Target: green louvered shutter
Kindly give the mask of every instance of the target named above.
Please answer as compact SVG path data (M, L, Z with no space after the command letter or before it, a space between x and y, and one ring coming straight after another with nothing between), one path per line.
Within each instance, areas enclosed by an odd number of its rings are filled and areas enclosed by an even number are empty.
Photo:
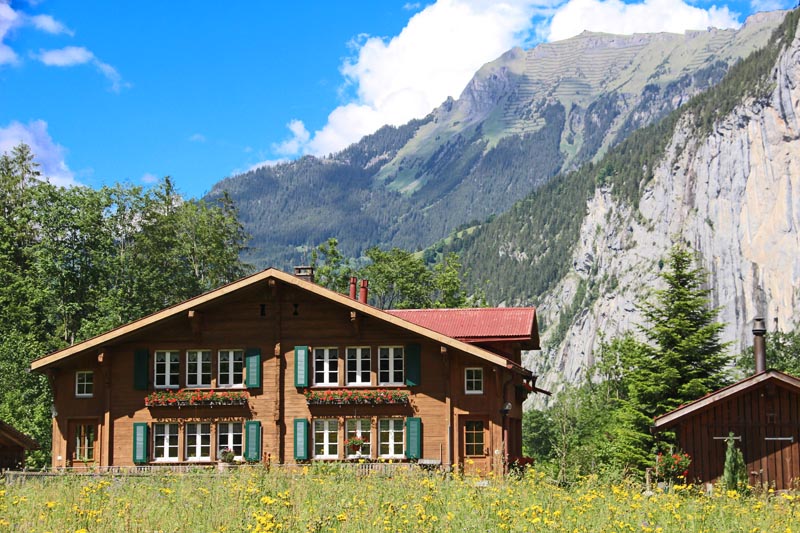
M421 418L417 417L408 417L406 420L406 457L410 459L419 459L421 455L422 437Z
M148 463L147 447L148 439L148 427L147 423L133 423L133 460L134 464Z
M261 353L260 348L247 348L245 354L246 380L246 388L261 388Z
M407 386L419 386L421 383L421 345L416 343L414 344L410 344L405 347L405 381Z
M308 368L309 364L308 359L309 350L308 346L295 346L294 348L295 362L295 387L307 387L309 384Z
M147 349L144 349L139 349L135 350L134 359L134 389L139 390L148 390L149 364L149 353Z
M261 457L261 425L260 421L245 421L245 451L244 456L245 460L255 462L260 461Z
M309 457L308 442L308 437L309 421L306 419L299 418L294 420L294 456L296 460L307 460Z

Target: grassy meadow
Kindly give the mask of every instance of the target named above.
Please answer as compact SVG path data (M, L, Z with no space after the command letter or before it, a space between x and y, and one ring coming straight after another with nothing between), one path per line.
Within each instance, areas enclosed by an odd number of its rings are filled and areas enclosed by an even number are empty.
M309 467L291 471L249 468L223 473L209 471L185 474L170 473L131 477L103 475L50 477L0 485L0 532L60 532L79 533L104 532L260 532L275 531L320 532L504 532L762 532L779 533L800 532L800 495L764 493L747 497L732 493L707 496L696 488L679 486L668 492L645 493L643 487L633 482L608 484L589 477L566 489L548 482L543 475L532 470L520 477L478 479L470 476L431 474L415 471L399 471L390 477L382 474L357 475L350 470Z

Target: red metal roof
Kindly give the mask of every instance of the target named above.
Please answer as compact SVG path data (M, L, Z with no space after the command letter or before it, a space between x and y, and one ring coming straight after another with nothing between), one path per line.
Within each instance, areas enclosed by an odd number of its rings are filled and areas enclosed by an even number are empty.
M535 308L477 308L388 310L387 312L399 318L459 340L470 342L505 340L535 340L538 345L538 333Z

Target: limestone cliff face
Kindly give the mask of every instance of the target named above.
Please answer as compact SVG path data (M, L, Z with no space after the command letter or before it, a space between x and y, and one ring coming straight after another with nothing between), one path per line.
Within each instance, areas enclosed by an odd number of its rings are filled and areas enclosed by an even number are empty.
M769 99L746 101L720 122L711 134L697 139L686 116L678 124L665 155L643 193L638 211L619 203L608 189L598 189L589 202L588 215L583 224L581 241L574 253L572 273L540 304L539 312L545 323L554 323L560 310L570 305L581 280L593 276L600 281L599 298L577 315L561 345L550 353L530 353L528 366L541 371L544 384L557 390L559 380L574 381L588 364L603 335L608 338L644 322L635 304L650 288L659 285L659 263L677 238L684 241L701 253L703 266L707 270L715 306L721 307L719 319L727 324L723 338L732 342L731 351L735 354L751 344L752 318L763 313L770 328L792 329L799 321L795 312L800 302L800 39L796 38L780 55L773 72L774 88Z

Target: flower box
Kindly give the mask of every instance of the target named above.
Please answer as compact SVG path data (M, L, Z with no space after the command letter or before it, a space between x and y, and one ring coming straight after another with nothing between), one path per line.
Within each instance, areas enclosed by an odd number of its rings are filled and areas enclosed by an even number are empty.
M388 390L384 389L370 390L336 389L331 390L306 390L304 394L309 405L407 405L409 402L409 392L401 390Z
M248 392L244 391L187 390L182 389L178 390L168 390L154 391L145 397L145 405L148 407L171 407L206 406L210 407L219 406L244 405L248 403L249 396Z

